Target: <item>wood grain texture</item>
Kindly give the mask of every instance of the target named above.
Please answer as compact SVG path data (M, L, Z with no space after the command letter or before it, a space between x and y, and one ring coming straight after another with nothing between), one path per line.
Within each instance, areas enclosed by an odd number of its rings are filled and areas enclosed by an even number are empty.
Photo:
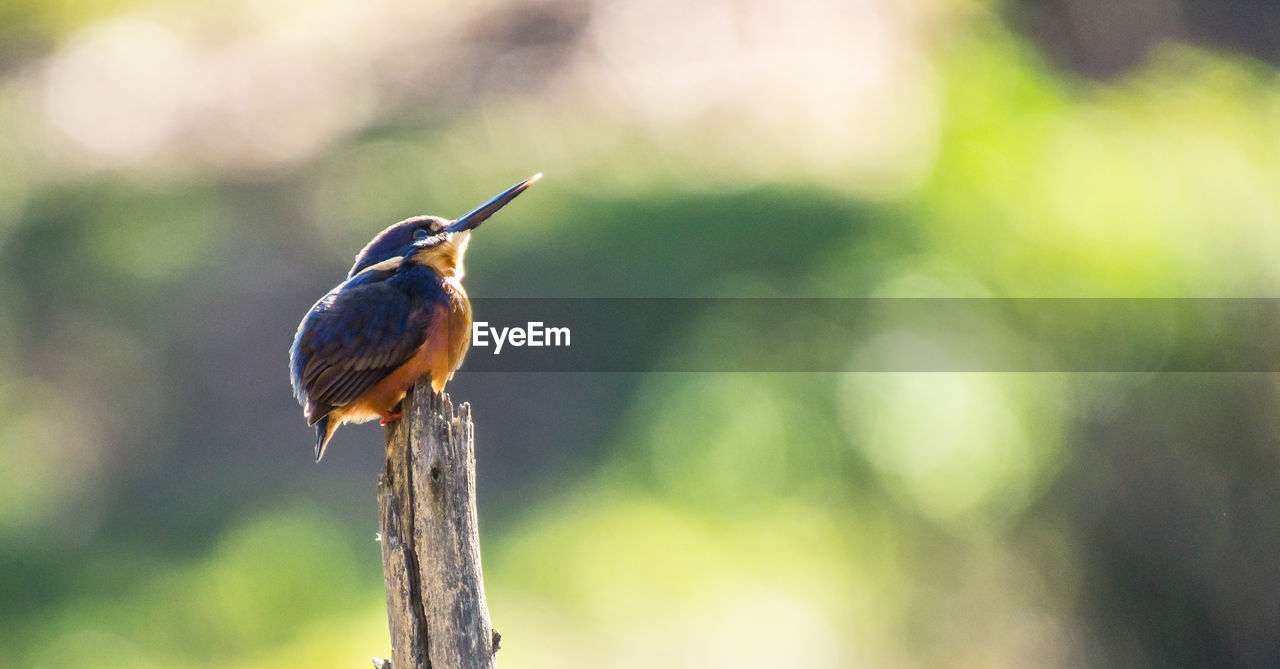
M483 586L476 508L474 434L469 405L453 406L447 395L434 393L425 381L414 387L402 405L403 419L387 427L385 471L378 478L379 522L392 649L391 665L397 669L487 669L495 666L496 634L491 628Z

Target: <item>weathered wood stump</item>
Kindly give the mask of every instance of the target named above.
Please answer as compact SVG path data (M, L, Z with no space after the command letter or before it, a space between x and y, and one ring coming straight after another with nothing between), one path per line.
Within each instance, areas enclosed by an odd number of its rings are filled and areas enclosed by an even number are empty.
M426 380L413 388L402 404L403 419L387 427L385 471L378 477L379 524L392 651L392 662L373 658L378 669L484 669L494 668L499 635L492 630L483 587L476 507L474 431L468 403L455 408L446 394L434 394Z

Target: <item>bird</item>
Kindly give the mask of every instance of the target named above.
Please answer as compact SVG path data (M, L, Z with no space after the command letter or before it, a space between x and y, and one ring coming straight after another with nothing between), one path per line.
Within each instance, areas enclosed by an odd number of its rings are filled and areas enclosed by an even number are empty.
M300 321L290 352L290 374L293 393L303 407L306 421L316 429L315 458L319 463L337 428L346 423L362 423L378 418L383 425L401 419L399 405L410 387L422 378L429 378L433 391L440 393L462 362L471 341L471 303L462 285L463 261L471 231L541 178L539 173L515 185L453 221L435 216L416 216L397 222L377 234L357 255L344 281L315 303Z

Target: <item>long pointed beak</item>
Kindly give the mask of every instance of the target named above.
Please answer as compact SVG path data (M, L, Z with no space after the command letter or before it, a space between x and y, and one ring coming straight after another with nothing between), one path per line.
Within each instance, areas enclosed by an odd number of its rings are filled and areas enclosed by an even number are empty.
M444 232L456 232L473 229L541 178L543 174L539 173L519 183L455 220L452 224L444 228Z

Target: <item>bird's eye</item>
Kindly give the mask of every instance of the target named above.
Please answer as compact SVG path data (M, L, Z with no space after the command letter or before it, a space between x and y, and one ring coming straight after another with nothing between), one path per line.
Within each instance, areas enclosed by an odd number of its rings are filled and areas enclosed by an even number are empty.
M425 228L419 228L414 230L413 235L413 239L420 239L428 237L431 233Z

